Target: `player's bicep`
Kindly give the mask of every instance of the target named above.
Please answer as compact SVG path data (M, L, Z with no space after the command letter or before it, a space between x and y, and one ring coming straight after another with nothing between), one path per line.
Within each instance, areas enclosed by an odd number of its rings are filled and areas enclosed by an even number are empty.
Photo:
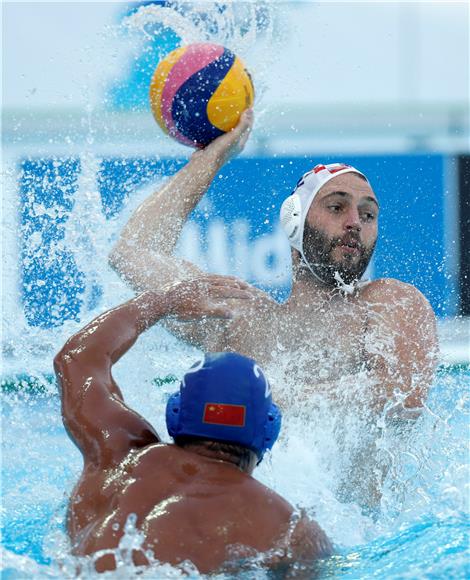
M422 407L426 397L428 388L432 381L437 357L437 340L435 316L427 300L417 289L405 284L390 284L381 288L383 294L378 302L371 304L368 335L366 339L370 368L387 398L394 398L397 390L406 396L403 403L406 408Z
M435 316L427 301L418 298L399 323L400 331L397 336L396 343L396 354L402 375L407 378L409 395L405 401L405 407L421 406L427 395L428 389L432 382L437 361L438 346Z
M189 279L200 277L204 273L194 264L176 257L158 253L150 249L138 249L127 241L117 243L109 256L109 262L112 268L136 291L154 290Z
M70 437L81 451L85 461L107 466L117 463L133 448L145 446L159 441L158 435L149 423L124 403L110 373L106 377L90 369L88 373L81 372L79 376L75 376L71 370L62 368L60 376L62 395L62 413L64 425Z

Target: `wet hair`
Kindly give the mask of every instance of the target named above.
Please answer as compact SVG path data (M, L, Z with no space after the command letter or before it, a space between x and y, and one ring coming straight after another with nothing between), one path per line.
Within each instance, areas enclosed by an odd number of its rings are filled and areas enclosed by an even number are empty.
M255 454L252 450L246 447L232 443L223 442L205 439L192 436L181 436L176 438L175 439L175 443L182 448L192 445L202 445L207 449L211 451L223 453L230 456L233 463L243 471L246 471L249 467Z

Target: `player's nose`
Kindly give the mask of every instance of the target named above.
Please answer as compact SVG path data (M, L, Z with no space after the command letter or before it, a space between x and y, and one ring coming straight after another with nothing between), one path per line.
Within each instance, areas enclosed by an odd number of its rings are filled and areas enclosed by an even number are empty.
M350 207L345 215L344 225L344 229L348 231L354 230L359 232L362 228L360 217L357 207Z

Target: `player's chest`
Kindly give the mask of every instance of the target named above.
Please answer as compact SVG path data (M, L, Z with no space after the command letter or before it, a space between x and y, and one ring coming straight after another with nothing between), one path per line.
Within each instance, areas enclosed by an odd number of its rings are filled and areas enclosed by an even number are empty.
M326 351L336 351L344 353L355 351L363 338L366 326L366 319L362 312L358 309L347 311L342 307L331 307L299 312L293 316L282 313L276 321L275 326L275 334L278 342L286 348L297 350L318 350L323 356L327 356Z
M291 357L295 355L297 364L304 366L301 360L305 359L313 369L324 366L340 363L342 367L357 363L362 358L367 324L367 317L363 310L355 307L349 308L331 306L323 309L320 308L291 313L280 308L261 318L249 317L241 324L231 344L232 348L254 358L263 364L286 356Z

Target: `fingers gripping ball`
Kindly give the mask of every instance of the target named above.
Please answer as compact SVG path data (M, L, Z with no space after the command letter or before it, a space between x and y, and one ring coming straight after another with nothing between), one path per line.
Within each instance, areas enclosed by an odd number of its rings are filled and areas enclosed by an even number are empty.
M150 101L153 114L163 131L182 143L195 147L203 147L219 136L236 126L243 111L252 106L254 98L254 89L250 76L240 59L228 49L216 44L206 43L197 43L176 49L167 55L157 66L150 85Z

